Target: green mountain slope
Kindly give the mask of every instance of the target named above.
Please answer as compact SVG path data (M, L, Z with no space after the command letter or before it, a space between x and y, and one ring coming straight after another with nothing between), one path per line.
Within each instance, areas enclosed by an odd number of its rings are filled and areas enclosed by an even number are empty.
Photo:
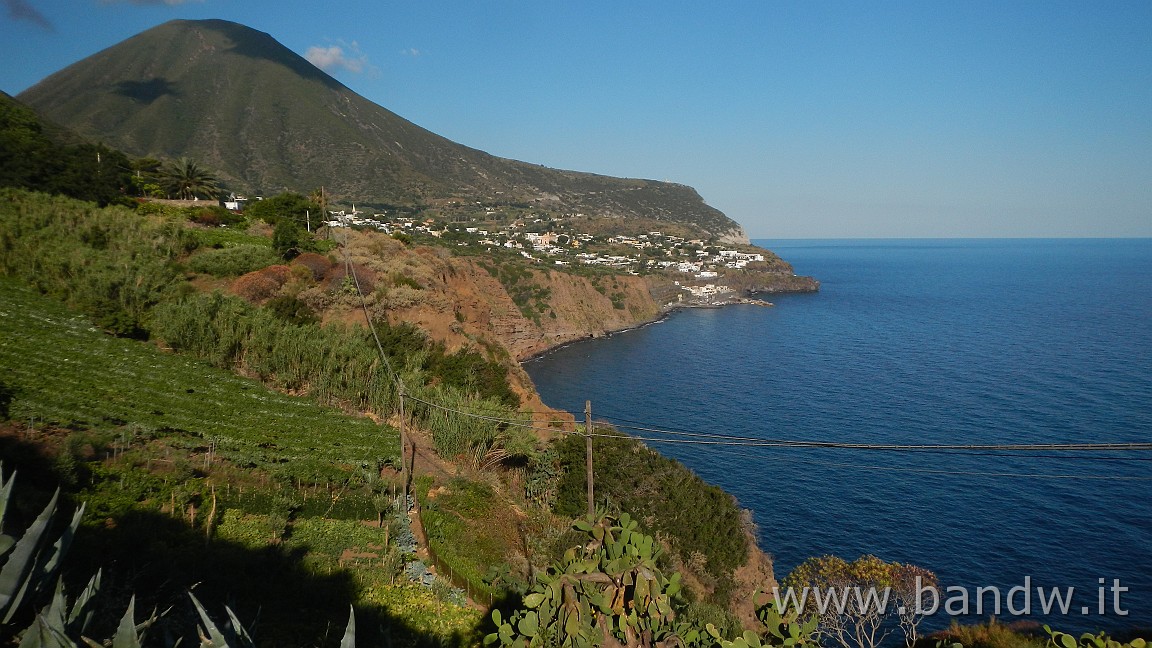
M271 194L289 190L308 192L323 186L340 199L366 204L412 205L457 199L495 204L522 203L553 213L582 213L594 216L653 219L693 224L708 233L731 240L747 240L738 224L705 203L693 188L677 184L556 170L487 154L440 137L359 96L264 33L222 20L189 21L177 20L155 27L57 72L17 97L48 118L135 156L167 158L187 156L212 169L233 189Z

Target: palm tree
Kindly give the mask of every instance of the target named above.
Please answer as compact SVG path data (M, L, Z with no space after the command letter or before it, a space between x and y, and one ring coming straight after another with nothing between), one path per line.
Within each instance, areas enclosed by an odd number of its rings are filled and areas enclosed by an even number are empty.
M168 165L161 170L161 182L166 191L180 199L188 200L202 196L206 198L217 198L220 194L220 189L217 180L195 162L183 156L178 160Z

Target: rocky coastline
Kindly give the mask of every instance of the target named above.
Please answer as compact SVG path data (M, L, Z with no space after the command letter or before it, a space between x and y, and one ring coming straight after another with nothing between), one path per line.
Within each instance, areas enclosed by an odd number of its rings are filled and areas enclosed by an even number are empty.
M654 317L629 325L597 331L590 331L585 334L558 342L540 350L530 353L519 359L519 364L523 365L547 356L555 351L583 341L610 337L636 330L664 321L677 311L692 309L717 309L735 305L747 305L765 307L776 307L773 302L753 296L760 294L786 294L818 292L819 282L807 277L800 277L811 282L801 289L758 291L754 293L742 293L735 291L724 291L707 298L683 299L668 303L661 307Z

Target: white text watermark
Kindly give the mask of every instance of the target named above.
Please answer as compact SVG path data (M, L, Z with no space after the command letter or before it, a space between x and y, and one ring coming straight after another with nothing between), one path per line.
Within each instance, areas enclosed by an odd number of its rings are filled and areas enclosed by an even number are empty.
M861 614L874 613L882 615L894 612L901 616L930 616L942 613L950 616L983 615L1009 616L1052 615L1069 615L1126 616L1130 613L1122 606L1122 595L1130 590L1117 579L1099 578L1097 588L1055 587L1033 586L1031 577L1025 577L1023 583L1006 589L996 586L983 586L972 588L958 586L938 587L917 576L913 585L905 591L905 595L894 595L893 588L860 587L852 586L820 588L814 587L777 589L773 592L778 609L795 608L809 613L824 614L829 612Z

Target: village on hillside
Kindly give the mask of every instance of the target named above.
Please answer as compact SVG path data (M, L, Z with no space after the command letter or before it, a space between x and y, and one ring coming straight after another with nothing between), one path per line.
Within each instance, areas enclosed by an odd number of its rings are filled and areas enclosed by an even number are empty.
M516 253L532 262L557 267L576 265L599 267L635 275L647 271L664 271L684 274L686 283L675 283L695 301L707 303L722 299L731 300L734 290L708 281L722 277L725 269L742 269L753 263L766 261L762 253L718 246L714 241L691 239L655 231L631 235L598 236L577 230L580 214L573 218L555 218L546 216L519 218L507 223L450 223L435 219L362 212L354 209L330 211L328 220L323 223L331 228L373 229L387 234L436 238L440 244L485 251L502 251Z

